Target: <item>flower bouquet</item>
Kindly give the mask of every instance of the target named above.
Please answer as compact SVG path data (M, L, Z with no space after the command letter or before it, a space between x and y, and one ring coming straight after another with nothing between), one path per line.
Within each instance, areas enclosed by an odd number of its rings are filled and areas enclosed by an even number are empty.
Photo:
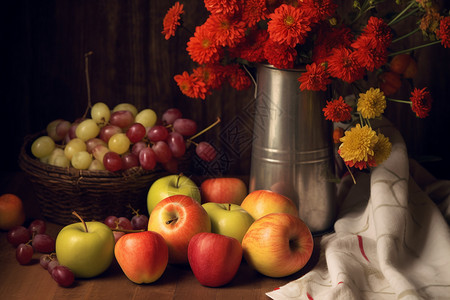
M428 116L432 102L432 97L427 87L413 87L409 99L394 99L390 97L400 88L402 78L413 78L418 69L413 54L416 49L439 44L446 48L450 47L450 16L431 0L388 1L382 0L284 0L203 0L209 15L205 22L197 27L187 43L186 49L193 62L199 65L190 73L186 71L174 77L182 93L189 97L205 99L213 90L220 89L226 82L239 91L248 88L253 84L248 70L253 64L266 63L280 69L289 69L301 65L306 65L306 71L298 78L300 90L327 90L333 82L348 85L353 92L355 101L350 102L341 95L334 95L323 109L325 119L348 125L343 129L337 128L334 133L335 141L340 144L338 152L348 168L364 169L377 166L390 156L391 146L389 139L379 132L372 129L371 120L382 117L388 101L407 103L419 119ZM183 24L184 5L177 1L167 12L164 19L162 32L166 39L170 39ZM423 34L424 42L409 49L398 50L398 43L410 36ZM400 34L399 23L415 21L417 27L404 34ZM370 82L369 78L376 78L375 82Z

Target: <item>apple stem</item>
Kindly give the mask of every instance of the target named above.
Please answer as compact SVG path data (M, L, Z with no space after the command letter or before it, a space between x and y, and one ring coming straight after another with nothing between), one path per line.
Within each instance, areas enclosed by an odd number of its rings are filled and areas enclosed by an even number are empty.
M228 209L230 212L231 208L231 203L229 203L228 205Z
M179 185L179 181L180 179L183 175L183 173L182 173L178 174L178 175L176 183L176 186L178 189Z
M169 225L174 222L178 220L178 218L173 218L175 219L171 219L167 221L166 220L166 224Z
M72 214L74 215L83 223L85 230L85 231L87 234L88 230L87 226L85 222L81 217L76 211L73 211Z

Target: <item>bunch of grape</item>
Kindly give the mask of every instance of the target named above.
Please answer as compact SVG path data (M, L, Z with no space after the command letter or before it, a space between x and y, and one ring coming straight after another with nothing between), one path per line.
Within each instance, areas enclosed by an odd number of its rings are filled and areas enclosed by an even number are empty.
M72 123L65 120L59 119L50 122L46 129L47 135L38 137L31 145L31 153L43 162L56 166L88 170L108 170L113 172L141 166L145 170L152 170L159 164L165 169L172 172L178 172L178 162L185 154L187 149L191 144L195 145L196 154L202 159L209 162L215 158L217 153L214 147L207 142L196 143L192 140L218 123L221 119L202 131L197 132L197 125L195 121L183 117L181 111L175 108L168 109L162 115L160 121L152 109L137 110L135 106L129 103L120 103L111 110L104 102L97 102L90 109L90 118L84 117Z
M136 210L129 205L133 212L133 216L131 220L125 217L109 216L105 218L104 223L105 224L112 229L116 242L122 236L128 232L139 231L147 230L148 224L148 216L141 214Z
M16 260L22 265L27 265L32 261L34 252L36 252L44 254L40 258L40 265L49 271L55 281L62 286L66 287L71 285L74 280L74 276L71 270L64 266L60 266L54 253L55 249L55 240L50 235L46 234L46 222L40 219L36 219L31 222L27 228L23 226L16 226L8 231L7 236L7 240L12 246L16 247Z

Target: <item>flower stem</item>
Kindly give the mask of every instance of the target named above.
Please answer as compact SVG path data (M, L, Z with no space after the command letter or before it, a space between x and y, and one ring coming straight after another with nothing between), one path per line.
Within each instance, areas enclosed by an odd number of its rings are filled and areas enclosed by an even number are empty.
M399 54L411 52L411 51L423 48L437 44L441 43L441 40L436 40L438 41L429 42L431 43L424 44L407 49L391 53L387 56L394 56Z
M394 18L388 23L388 26L390 26L396 23L399 18L405 13L414 5L417 3L413 0L409 5Z
M391 23L393 24L390 24L390 26L394 25L407 18L415 13L420 9L418 8L415 9L411 11L407 14L402 16L403 17L397 18L398 19L394 22Z
M402 103L408 104L412 104L412 102L407 100L402 100L398 99L388 98L386 96L386 100L393 102Z
M408 37L414 34L419 31L420 31L420 28L415 28L417 29L413 30L410 32L393 40L392 43L395 43Z

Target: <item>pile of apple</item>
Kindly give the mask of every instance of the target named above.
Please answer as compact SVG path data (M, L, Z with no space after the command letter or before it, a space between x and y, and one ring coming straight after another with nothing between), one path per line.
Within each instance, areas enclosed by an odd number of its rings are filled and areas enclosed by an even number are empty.
M298 209L290 199L269 190L259 190L248 193L245 183L237 178L213 178L204 180L199 187L189 178L181 174L162 177L151 185L148 192L147 203L149 215L147 228L143 230L125 230L123 235L115 238L112 229L102 222L81 222L68 225L61 230L56 239L56 255L61 265L65 266L71 270L76 278L88 278L96 276L105 271L115 257L126 277L133 282L138 284L155 282L162 276L168 264L188 264L201 285L212 287L223 286L231 281L236 274L243 259L258 272L270 277L282 277L290 275L302 269L310 259L313 249L313 239L309 228L298 216Z

